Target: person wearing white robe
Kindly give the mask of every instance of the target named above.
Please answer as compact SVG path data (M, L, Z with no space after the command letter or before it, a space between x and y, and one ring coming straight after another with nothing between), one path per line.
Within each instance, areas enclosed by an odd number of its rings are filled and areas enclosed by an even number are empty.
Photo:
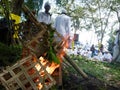
M57 16L55 20L54 27L59 34L63 37L62 39L58 37L55 35L56 38L58 42L62 40L64 40L66 42L66 46L64 47L69 48L70 47L72 40L72 39L70 36L71 22L71 19L70 18L67 14L67 11L63 9L61 14Z
M112 60L112 55L108 52L110 51L105 51L103 57L103 61L111 62Z
M60 33L64 38L70 34L71 21L70 17L65 14L68 13L64 10L62 10L62 13L56 17L54 26L58 33Z
M98 49L98 54L92 58L99 61L103 61L103 55L101 51L99 50Z
M43 12L38 12L37 20L40 22L44 23L45 24L51 24L51 13L50 15L49 11L51 8L50 3L48 2L46 2L44 6L45 11Z

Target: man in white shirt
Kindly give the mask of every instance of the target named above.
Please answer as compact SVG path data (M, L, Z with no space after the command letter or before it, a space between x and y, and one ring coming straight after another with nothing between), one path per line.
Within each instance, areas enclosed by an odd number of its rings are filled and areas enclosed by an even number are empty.
M50 15L49 11L51 8L50 3L48 2L46 2L44 6L45 11L43 12L39 12L37 18L38 21L43 23L46 24L51 24L51 13Z
M67 11L66 10L62 10L62 13L56 17L54 26L56 30L59 34L63 36L64 40L65 39L69 38L67 39L69 40L67 44L68 44L69 47L70 44L70 40L71 42L70 38L67 37L70 37L70 32L71 24L71 20L69 16L67 15ZM60 41L59 38L58 41Z
M61 15L58 15L55 20L55 28L57 31L58 32L64 37L64 38L70 34L70 25L71 21L69 16L66 15L67 12L64 10L63 9Z

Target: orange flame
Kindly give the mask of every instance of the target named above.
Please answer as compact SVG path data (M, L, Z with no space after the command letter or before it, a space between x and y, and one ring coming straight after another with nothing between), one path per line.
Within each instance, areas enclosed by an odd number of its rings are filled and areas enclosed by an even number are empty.
M37 86L39 90L41 90L43 86L40 82Z
M44 59L44 57L40 57L39 59L41 64L46 67L46 70L50 75L54 73L53 72L61 65L53 62L49 62L49 61ZM44 70L41 70L41 68L40 64L36 64L35 67L39 72L41 77L42 76L44 79L45 74ZM41 90L42 89L44 85L43 85L40 83L38 83L37 87L39 87L37 88ZM34 78L34 82L38 82L39 81L39 77L35 77L37 78ZM34 73L35 72L31 72L30 74ZM31 71L32 71L32 70L31 69ZM46 84L47 84L47 83L46 82Z
M39 59L41 64L46 67L46 71L50 74L53 74L56 69L60 67L60 64L55 63L53 62L49 62L49 61L44 59L44 57L40 57ZM59 58L60 62L62 62L62 58L65 54L66 50L67 49L69 45L68 40L69 37L66 37L63 41L62 46L61 44L62 48L62 50L61 48L57 54L58 58ZM39 74L40 72L40 76L44 77L45 75L45 74L44 70L40 71L41 70L41 66L38 64L36 64L35 67L39 72L40 70ZM37 89L42 89L43 87L43 86L40 82L37 87L39 88ZM35 79L35 82L39 81L39 77ZM33 73L34 73L34 72L33 71ZM32 74L32 73L31 72L31 74Z
M52 74L55 70L55 69L59 67L59 64L57 64L53 62L52 61L51 65L46 68L47 72L50 74Z
M41 57L39 59L42 65L45 65L48 64L48 66L46 67L46 70L49 74L52 74L55 71L55 69L59 67L59 64L56 64L56 63L52 62L51 63L50 62L48 62L48 60L45 60L43 57ZM49 64L48 64L49 63Z
M62 40L63 42L61 46L62 46L62 48L59 52L58 55L61 59L65 54L66 50L69 46L69 40L68 42L69 36L65 36L67 37L62 39L64 40Z

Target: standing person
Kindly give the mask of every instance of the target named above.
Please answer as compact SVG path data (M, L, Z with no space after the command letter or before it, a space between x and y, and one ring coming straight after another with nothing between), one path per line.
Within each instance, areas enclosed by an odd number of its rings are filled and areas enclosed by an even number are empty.
M43 23L46 24L51 24L51 15L49 11L50 11L51 7L49 2L46 2L44 6L45 11L43 12L39 12L37 18L38 21Z
M103 49L104 51L104 47L102 43L100 46L100 53L101 51L103 55L104 54Z
M59 53L63 53L66 50L66 48L68 48L68 39L67 38L69 37L70 34L70 17L66 15L68 13L65 10L62 10L62 13L60 15L58 15L55 20L54 27L56 30L62 36L63 40L65 42L65 47L64 46L62 50L59 51ZM57 37L57 35L55 34L55 37L57 42L60 42L61 40L59 37ZM59 56L62 61L62 57L63 55ZM61 64L60 64L60 67L61 67ZM61 90L60 88L59 90ZM62 82L61 85L62 85ZM67 39L67 40L66 39ZM59 54L60 55L60 54ZM62 79L61 79L62 80Z
M69 39L71 42L70 38L67 37L70 37L70 33L71 21L70 17L67 15L67 11L66 10L62 10L62 13L56 17L54 26L56 30L56 31L62 35L64 39L67 39L68 38L67 42ZM69 41L69 43L70 43L70 42ZM67 45L67 47L68 47L68 46Z
M95 48L93 43L90 49L90 50L92 53L91 57L93 57L95 53Z

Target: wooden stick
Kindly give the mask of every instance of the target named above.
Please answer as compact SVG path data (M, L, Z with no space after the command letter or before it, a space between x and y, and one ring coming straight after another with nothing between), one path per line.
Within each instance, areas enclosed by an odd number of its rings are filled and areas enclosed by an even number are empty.
M30 10L26 5L22 5L22 9L27 16L29 17L30 21L34 23L36 26L42 30L46 30L47 26L46 28L46 25L43 25L39 22L37 20L33 14Z
M63 56L65 58L65 60L67 60L70 63L70 65L72 65L74 69L76 70L84 79L88 79L88 77L86 73L84 73L84 71L80 67L78 67L78 65L75 62L73 62L73 60L72 61L70 57L65 53L65 55ZM61 51L55 48L56 52L60 53ZM59 46L62 47L62 46ZM59 44L58 44L59 45ZM61 48L62 49L62 48ZM63 51L63 50L62 51Z
M79 67L78 66L74 61L73 63L73 59L72 61L69 56L66 54L65 53L64 57L74 68L80 75L81 73L81 75L84 79L88 79L88 78L87 74L83 72L83 70Z

